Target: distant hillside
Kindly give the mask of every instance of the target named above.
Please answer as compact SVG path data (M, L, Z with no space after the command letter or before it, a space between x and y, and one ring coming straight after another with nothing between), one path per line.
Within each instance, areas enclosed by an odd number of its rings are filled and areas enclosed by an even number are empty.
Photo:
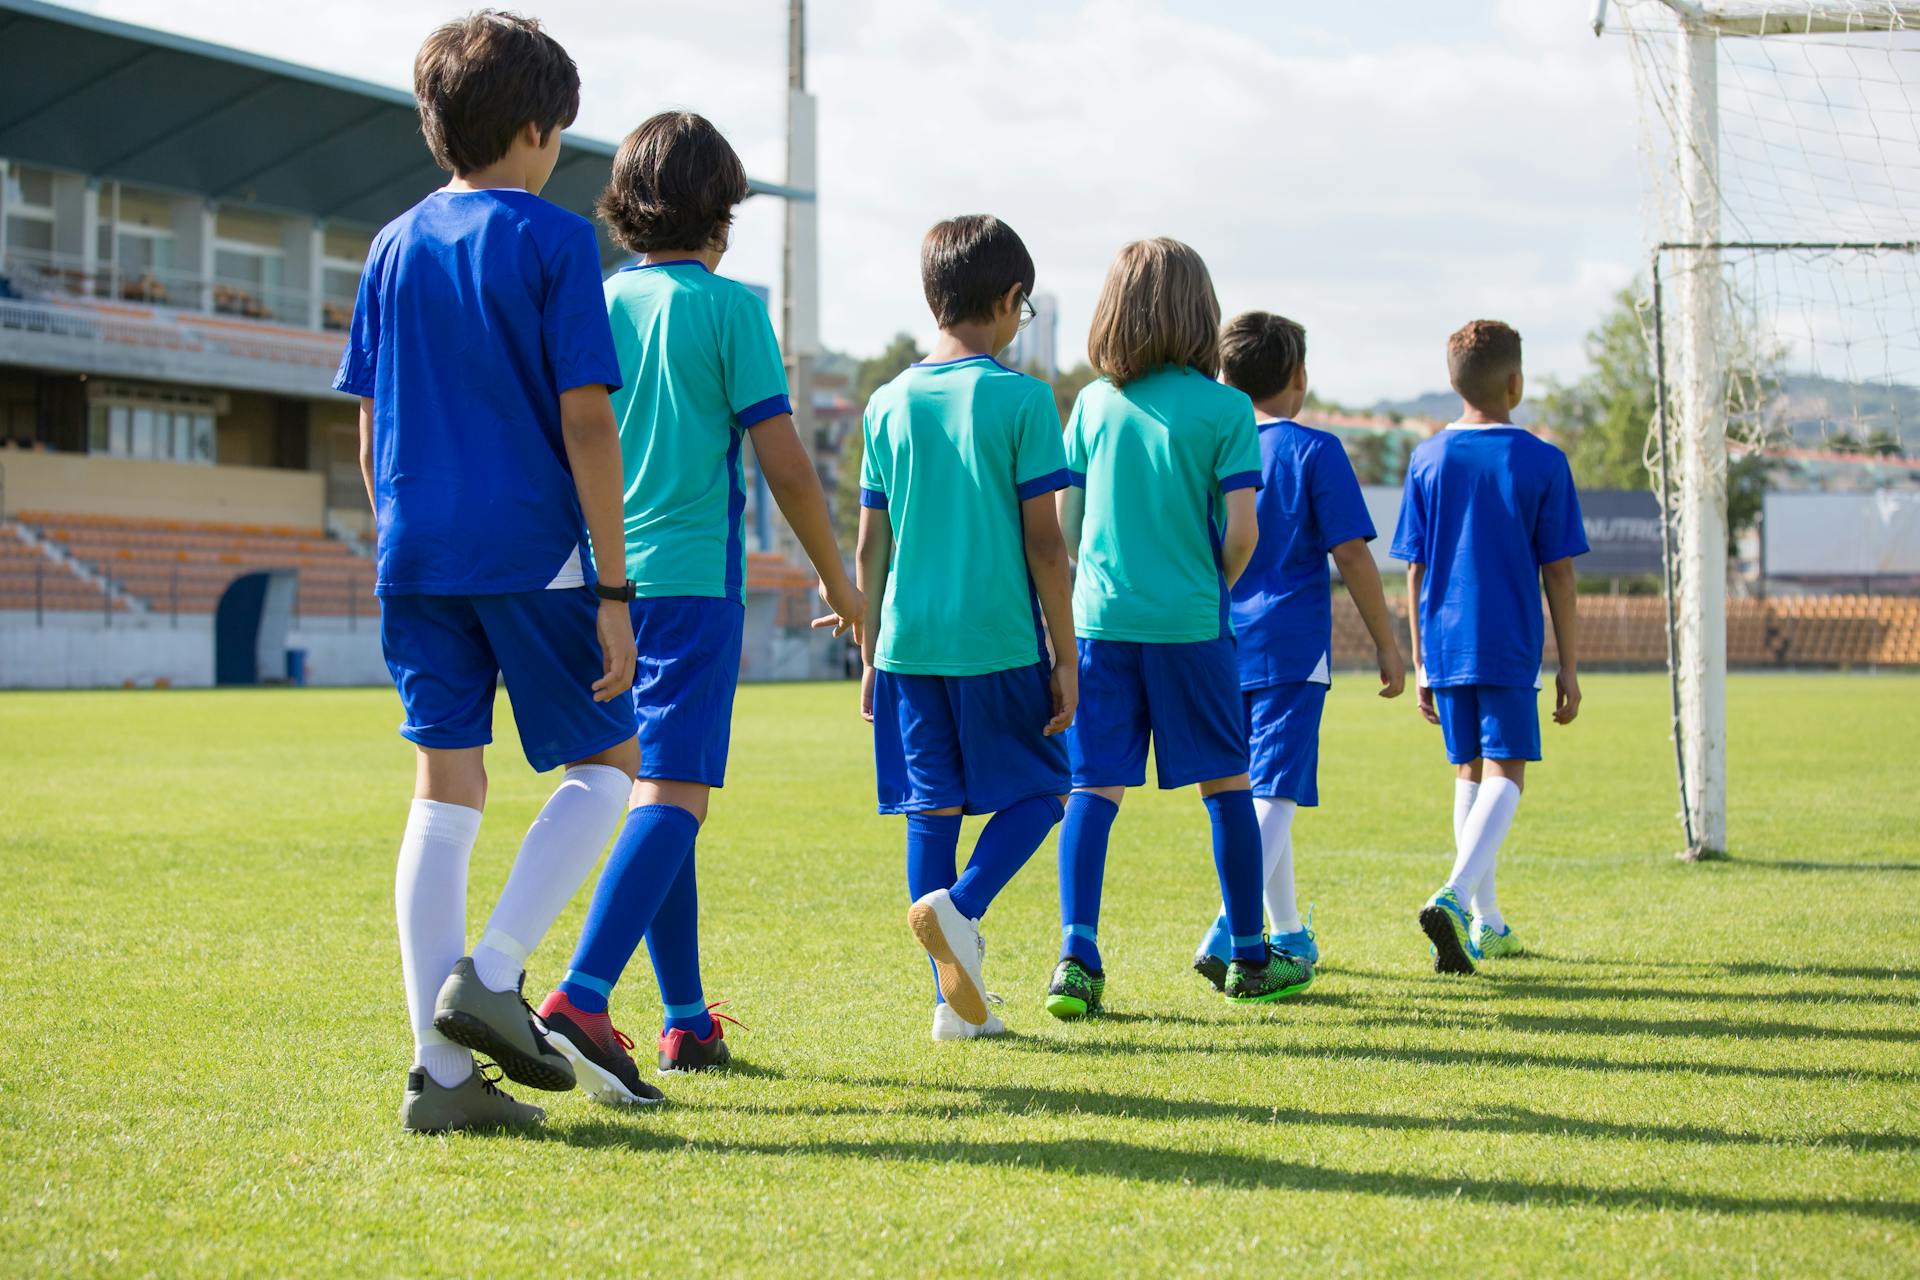
M1460 412L1461 402L1459 396L1449 389L1429 392L1404 400L1380 400L1367 409L1371 413L1427 418L1445 422L1454 420ZM1534 416L1530 402L1524 402L1514 414L1516 424L1530 424Z
M1840 432L1861 436L1876 430L1887 430L1899 436L1909 453L1920 451L1920 387L1901 384L1855 383L1804 375L1790 375L1784 378L1777 412L1796 443L1814 446Z

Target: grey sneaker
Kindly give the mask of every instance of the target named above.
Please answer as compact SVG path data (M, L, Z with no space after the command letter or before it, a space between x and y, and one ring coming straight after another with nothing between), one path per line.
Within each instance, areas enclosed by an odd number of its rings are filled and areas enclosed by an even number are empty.
M415 1067L409 1072L399 1112L402 1129L412 1132L433 1133L470 1129L513 1127L535 1124L542 1120L545 1112L537 1106L521 1103L495 1086L499 1074L477 1064L471 1074L458 1085L450 1088L439 1085L423 1068Z
M543 1090L564 1091L574 1089L577 1079L572 1064L561 1052L548 1043L518 987L511 991L495 992L478 979L471 956L460 959L437 994L434 1028L454 1042L491 1059L514 1082Z

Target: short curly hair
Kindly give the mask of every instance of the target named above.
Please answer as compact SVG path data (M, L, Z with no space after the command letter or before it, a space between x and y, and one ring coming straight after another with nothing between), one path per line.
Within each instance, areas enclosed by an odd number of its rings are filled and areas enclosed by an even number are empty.
M614 159L610 181L595 208L615 243L636 254L665 250L702 250L721 240L733 221L733 209L751 193L742 161L721 133L704 117L691 111L671 111L652 116L625 137Z
M572 124L578 112L580 84L576 66L560 43L543 32L538 20L488 8L437 28L419 48L414 67L414 88L424 139L437 164L458 176L482 169L506 155L516 135L528 124L536 125L542 137Z
M1522 336L1511 326L1499 320L1475 320L1466 324L1450 336L1448 346L1450 383L1467 403L1476 407L1506 407L1504 400L1508 377L1522 371Z

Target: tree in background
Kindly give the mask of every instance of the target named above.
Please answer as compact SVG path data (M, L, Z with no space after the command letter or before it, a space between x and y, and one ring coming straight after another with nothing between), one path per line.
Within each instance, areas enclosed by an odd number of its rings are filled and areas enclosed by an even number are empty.
M863 408L876 391L912 364L924 359L926 354L909 334L901 331L879 355L858 361L853 380L854 402ZM864 443L862 431L849 432L842 449L835 505L836 524L844 545L852 549L857 538L859 515L859 495Z
M1072 407L1080 392L1099 376L1084 360L1071 369L1058 373L1051 381L1058 414L1064 427L1071 414Z

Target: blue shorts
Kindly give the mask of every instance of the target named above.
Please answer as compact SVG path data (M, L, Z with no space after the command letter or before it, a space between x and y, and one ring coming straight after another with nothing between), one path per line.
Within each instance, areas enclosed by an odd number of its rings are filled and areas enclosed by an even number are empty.
M873 698L874 736L879 812L887 814L911 813L958 806L966 813L992 813L1033 797L1066 795L1070 784L1066 749L1060 735L1044 736L1043 729L1053 714L1048 664L968 676L944 676L876 671Z
M636 676L632 699L641 750L639 777L723 786L730 744L731 720L742 655L744 606L720 597L680 597L637 598L630 606L637 649Z
M1541 742L1536 689L1529 687L1466 685L1432 689L1449 761L1457 765L1483 758L1532 761L1541 759Z
M380 597L382 650L404 706L403 737L430 750L471 748L491 743L496 681L504 676L526 760L538 772L596 755L635 736L632 706L623 698L594 702L591 686L605 670L596 631L599 601L589 587L488 595L392 595Z
M1293 800L1299 807L1317 806L1317 771L1320 726L1328 685L1314 682L1292 682L1243 691L1251 761L1252 792L1255 797Z
M1170 789L1247 772L1250 758L1233 639L1224 635L1213 640L1188 643L1143 643L1079 638L1080 699L1075 724L1068 734L1074 787L1144 786L1150 732L1160 788Z

